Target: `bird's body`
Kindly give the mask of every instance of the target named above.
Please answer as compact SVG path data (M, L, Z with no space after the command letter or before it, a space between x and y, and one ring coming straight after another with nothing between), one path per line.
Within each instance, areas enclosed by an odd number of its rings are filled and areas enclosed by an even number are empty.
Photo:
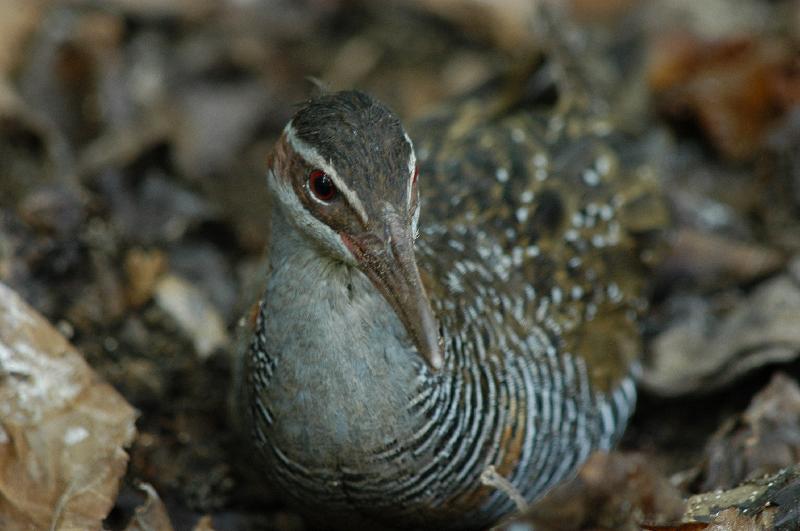
M479 477L490 465L530 502L572 472L593 450L610 447L623 430L636 398L630 368L641 346L636 326L642 277L634 235L658 228L659 212L646 171L623 162L606 122L540 108L487 113L485 105L468 99L421 124L414 137L419 167L419 199L413 147L395 117L381 105L359 92L328 94L306 106L286 128L273 156L270 183L273 195L269 280L240 371L239 404L264 465L265 478L319 523L335 526L367 525L394 528L481 528L515 508L507 494L482 484ZM329 204L319 174L330 175L337 192Z

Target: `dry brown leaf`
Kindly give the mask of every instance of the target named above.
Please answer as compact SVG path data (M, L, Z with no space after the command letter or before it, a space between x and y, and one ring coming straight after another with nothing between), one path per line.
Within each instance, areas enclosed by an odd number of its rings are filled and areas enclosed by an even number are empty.
M192 340L200 357L204 359L216 350L228 344L229 338L226 331L224 322L217 309L202 290L181 277L168 272L156 285L154 294L158 305L174 318L179 325Z
M174 531L166 509L155 488L148 484L143 483L138 486L145 492L147 497L143 505L136 508L135 513L131 521L125 529L125 531Z
M800 528L800 513L797 508L800 503L800 467L789 467L771 476L764 476L742 484L728 490L715 490L691 496L687 503L687 509L682 519L685 522L708 522L707 529L717 531L743 531L769 529L787 530Z
M212 519L209 515L206 515L201 518L195 526L193 531L214 531Z
M414 4L421 10L432 13L445 19L470 34L484 38L501 48L512 51L531 50L535 45L535 36L531 30L531 25L536 16L537 3L529 0L501 0L490 2L479 0L414 0Z
M698 522L688 522L686 523L680 523L672 525L655 525L643 524L642 529L649 531L695 531L706 530L710 524Z
M573 480L555 488L533 507L529 519L537 530L572 530L600 528L605 529L638 530L642 521L653 522L666 522L677 521L684 512L685 504L678 490L641 454L596 452L586 462Z
M729 508L719 513L710 525L706 529L709 531L760 531L772 528L772 522L776 509L769 507L754 517L743 513L735 508Z
M112 507L117 495L119 481L126 469L128 457L123 448L131 443L135 435L135 411L112 387L101 380L85 362L79 353L41 316L8 287L0 282L0 437L0 529L23 529L88 530L101 529L101 523Z
M671 33L657 40L652 49L649 68L649 84L657 98L659 107L668 118L678 122L695 121L714 146L725 156L734 159L747 159L755 155L762 146L765 132L775 119L797 102L797 96L800 79L791 69L794 59L790 43L746 36L712 41L707 41L687 33Z
M651 345L650 359L645 368L641 382L652 392L664 396L675 396L709 391L729 383L740 376L769 363L786 362L796 359L800 353L800 328L796 317L800 314L800 283L794 274L788 273L766 281L746 297L741 299L727 314L720 316L714 314L710 305L703 302L686 307L684 316L654 339ZM790 263L790 272L796 266ZM800 259L795 259L795 264L800 264Z
M137 248L128 251L125 260L125 270L128 282L127 291L128 300L133 307L140 307L148 301L152 296L159 278L167 269L167 260L165 254L159 250L145 250Z
M705 288L716 288L733 285L741 285L775 272L785 265L785 257L777 250L765 245L738 240L717 234L685 228L676 231L669 255L661 267L668 276L687 276L696 284Z
M22 52L32 32L36 30L42 16L42 12L46 3L40 0L2 0L0 4L0 76L8 76L17 65L20 59L25 56Z
M754 397L749 407L736 422L726 423L709 442L706 451L706 462L704 468L704 479L701 489L707 491L730 488L745 480L773 473L800 461L800 387L793 379L782 373L777 373L766 387Z

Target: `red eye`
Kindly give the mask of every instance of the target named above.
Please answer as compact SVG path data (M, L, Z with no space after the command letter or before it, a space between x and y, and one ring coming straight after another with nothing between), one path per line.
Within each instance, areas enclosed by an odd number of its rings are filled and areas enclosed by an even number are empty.
M317 199L324 202L330 202L336 195L337 191L333 182L327 174L321 170L317 170L310 171L308 182L308 187Z

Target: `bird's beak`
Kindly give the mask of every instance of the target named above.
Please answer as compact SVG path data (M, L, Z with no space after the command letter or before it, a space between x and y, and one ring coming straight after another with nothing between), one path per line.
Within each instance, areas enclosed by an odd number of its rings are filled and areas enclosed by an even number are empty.
M392 307L411 338L419 353L433 370L441 369L443 362L442 347L435 318L427 295L423 286L414 253L414 243L410 228L396 214L388 212L384 226L384 233L380 236L370 234L360 237L353 237L342 234L341 239L355 257L360 267Z

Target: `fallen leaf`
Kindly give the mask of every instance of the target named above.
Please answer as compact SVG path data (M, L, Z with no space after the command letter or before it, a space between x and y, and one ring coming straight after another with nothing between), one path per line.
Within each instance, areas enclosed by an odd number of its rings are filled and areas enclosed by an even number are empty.
M125 472L129 455L122 449L131 443L135 435L135 411L114 389L95 374L75 349L41 316L8 287L0 283L0 441L0 529L16 529L99 530L116 498L120 479Z
M158 283L155 289L155 297L158 305L174 318L179 325L192 340L197 351L201 358L206 358L215 350L227 344L229 340L223 320L215 306L211 303L206 295L192 284L177 275L166 274Z
M583 465L574 479L557 487L534 505L527 520L534 523L534 529L541 530L618 529L638 530L642 521L655 522L677 521L684 512L685 504L678 490L641 454L596 452Z
M690 299L675 323L657 336L652 342L648 361L644 368L642 383L649 391L662 396L678 396L698 392L707 392L730 383L736 378L765 364L790 361L800 356L800 328L796 317L800 314L800 282L792 272L800 260L796 258L788 267L790 272L764 282L746 297L740 298L731 310L717 316L708 302L698 299Z
M717 531L743 531L768 529L787 530L800 528L800 514L797 509L800 501L800 467L794 466L782 470L775 474L762 477L745 482L727 490L715 490L691 496L687 503L687 509L682 519L685 522L704 522L710 524L706 529Z
M773 473L800 461L800 386L791 378L782 373L776 373L766 387L754 397L746 411L734 422L726 423L711 439L706 450L706 463L704 467L704 479L701 489L705 491L730 488L745 480Z
M705 288L717 288L721 286L742 285L775 272L785 265L785 259L780 252L767 246L743 241L712 233L683 228L677 231L670 249L670 253L660 267L670 277L688 277L695 284Z
M125 529L125 531L174 531L166 508L157 493L154 487L146 483L142 483L138 487L146 493L146 499L143 505L137 507L131 521Z
M23 49L32 32L36 29L42 16L42 12L46 2L38 0L5 0L0 5L0 76L5 77L10 74L24 56Z
M641 528L650 531L699 531L708 529L709 524L698 522L687 522L685 523L681 523L670 525L657 525L643 524Z
M212 519L209 515L206 515L201 518L195 526L193 531L214 531Z
M736 508L729 508L719 513L706 529L709 531L759 531L772 528L772 521L774 517L775 508L767 508L755 516L744 514Z
M527 0L501 0L493 2L486 2L482 0L414 0L415 6L422 11L434 14L445 19L468 34L476 35L492 42L498 47L519 52L521 50L531 50L536 45L536 36L531 30L530 23L537 15L538 3Z
M125 270L128 282L127 291L128 300L134 308L138 308L147 302L152 296L159 277L167 268L167 262L165 254L158 250L147 251L139 248L130 249L125 258Z
M687 33L672 33L663 36L654 43L649 63L649 83L662 113L673 122L696 121L702 132L723 155L732 159L749 159L762 147L768 129L778 117L796 103L800 78L791 70L794 59L790 44L783 41L745 36L714 40L706 40Z

